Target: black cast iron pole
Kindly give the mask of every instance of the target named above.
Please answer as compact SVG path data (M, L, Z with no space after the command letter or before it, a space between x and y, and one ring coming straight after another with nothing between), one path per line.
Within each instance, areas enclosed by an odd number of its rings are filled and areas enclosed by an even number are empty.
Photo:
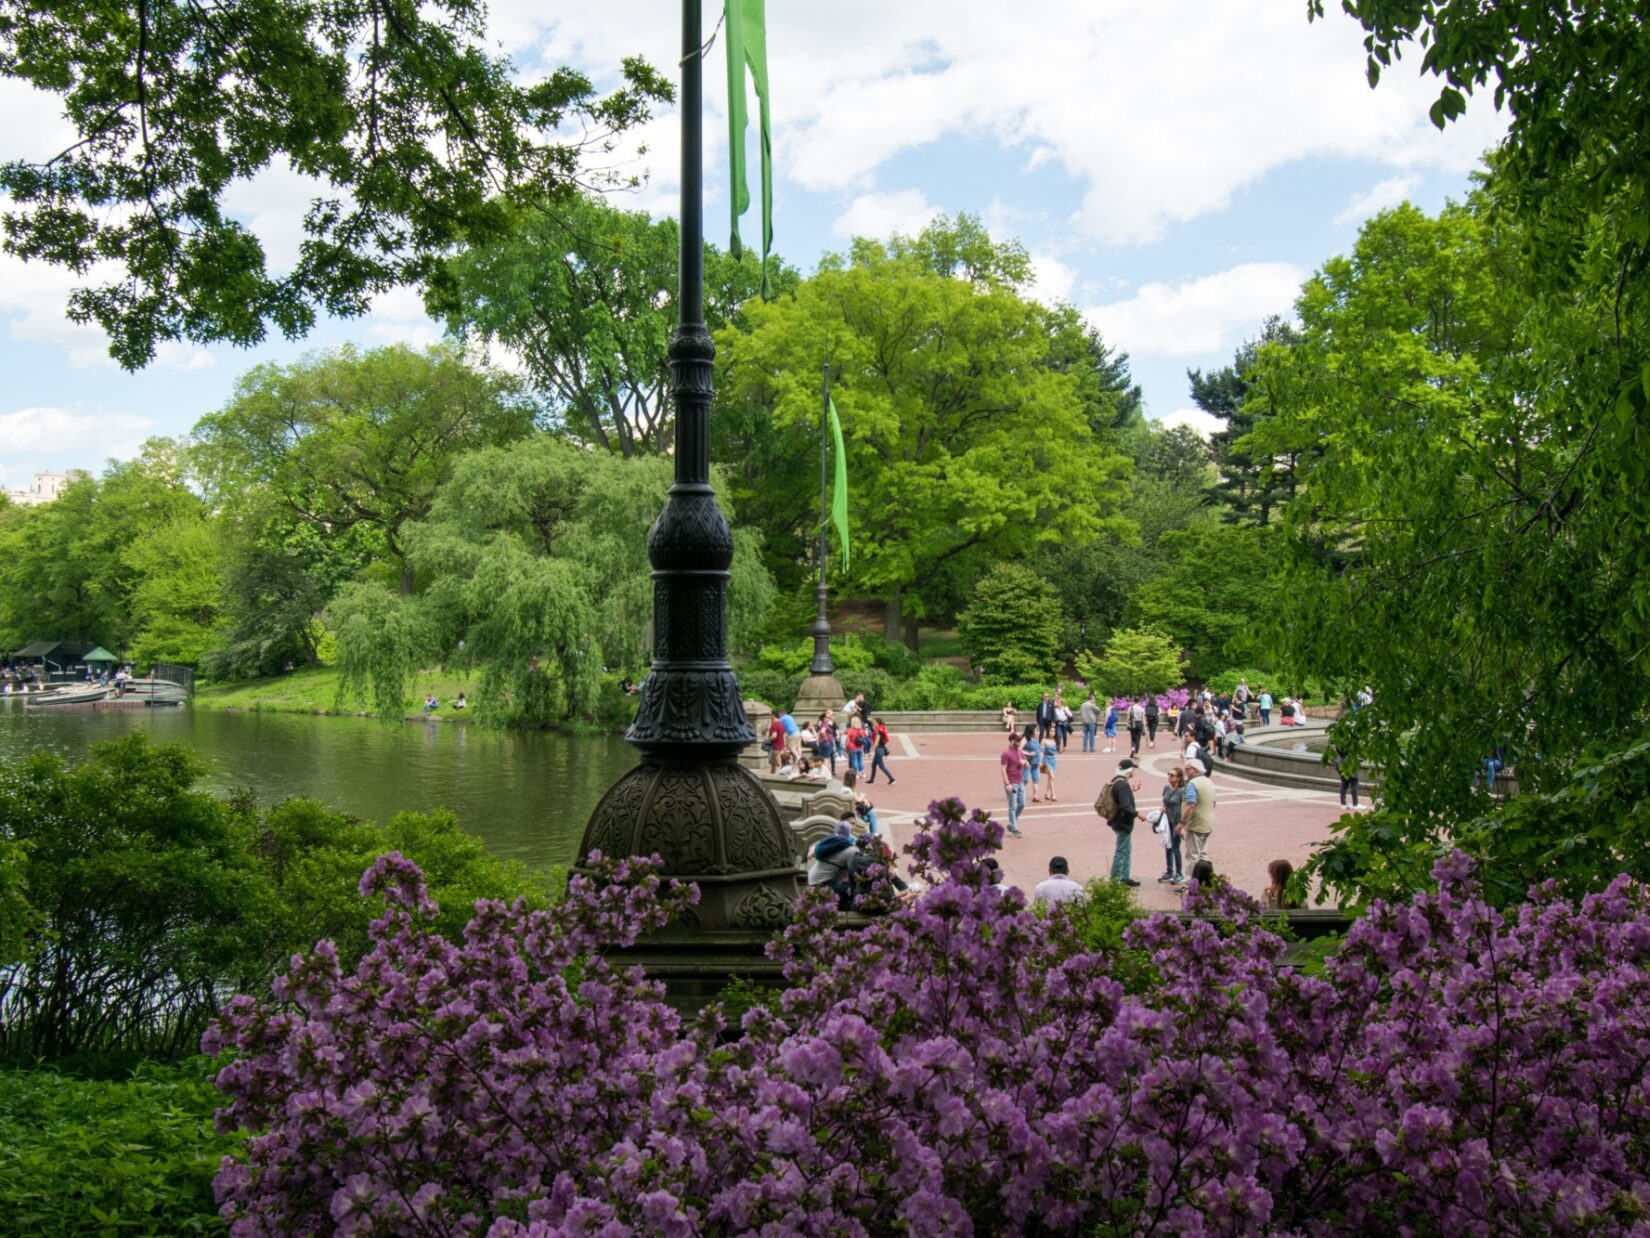
M726 654L725 593L733 551L731 531L715 502L710 480L709 425L715 351L703 314L702 117L701 0L683 0L683 24L679 319L668 350L671 392L675 408L675 480L649 538L649 557L653 567L655 638L652 672L645 682L637 715L626 736L645 756L680 759L707 759L735 754L754 740Z
M701 900L653 942L668 986L679 999L715 993L731 973L707 943L724 932L766 934L789 921L800 888L799 845L768 790L736 758L755 740L726 651L726 590L735 546L710 484L709 427L715 348L703 320L702 117L701 0L683 0L681 215L679 319L668 349L671 396L675 407L675 476L647 542L654 586L654 651L634 720L626 735L643 759L612 786L593 812L580 845L581 863L596 852L608 858L659 856L661 876L697 885Z

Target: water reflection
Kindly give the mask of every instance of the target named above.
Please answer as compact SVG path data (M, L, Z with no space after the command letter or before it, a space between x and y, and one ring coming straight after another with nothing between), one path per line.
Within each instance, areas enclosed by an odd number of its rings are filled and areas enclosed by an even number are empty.
M381 819L400 811L447 806L496 854L541 867L570 861L591 810L610 784L637 760L634 751L616 737L490 731L468 724L422 722L389 727L364 719L178 709L26 711L18 701L0 706L0 764L44 748L78 760L92 743L141 729L157 743L182 742L207 766L206 784L218 791L247 786L263 804L302 794L359 817Z

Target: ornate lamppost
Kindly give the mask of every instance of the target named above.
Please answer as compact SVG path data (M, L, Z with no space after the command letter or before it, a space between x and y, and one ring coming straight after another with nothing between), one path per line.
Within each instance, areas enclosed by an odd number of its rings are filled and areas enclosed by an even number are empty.
M821 412L821 493L817 547L819 562L816 617L810 629L814 648L808 676L799 688L794 710L798 716L814 717L843 703L844 691L834 672L834 662L830 652L831 629L827 613L828 524L827 519L828 484L827 455L830 418L830 371L828 363L823 370L823 392Z
M654 585L654 657L627 740L639 750L642 763L619 779L596 806L580 844L581 860L595 850L609 857L661 855L666 876L699 884L702 897L687 926L707 930L767 931L788 922L800 888L794 841L770 793L736 761L740 751L755 741L726 652L726 590L734 548L730 528L715 501L709 466L709 425L715 349L703 315L702 125L701 0L683 0L682 117L679 319L668 349L670 388L676 414L674 482L647 541Z

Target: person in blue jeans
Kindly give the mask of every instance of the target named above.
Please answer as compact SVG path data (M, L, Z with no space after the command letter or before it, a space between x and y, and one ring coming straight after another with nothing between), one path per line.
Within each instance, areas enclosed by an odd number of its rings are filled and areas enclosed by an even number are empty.
M849 728L846 734L846 749L849 769L857 773L864 774L864 757L868 736L857 716L850 720Z
M1028 724L1025 729L1023 750L1030 787L1029 799L1031 803L1038 803L1041 799L1041 775L1043 742L1039 741L1037 733L1039 729L1035 724Z
M1083 735L1082 752L1093 753L1096 749L1096 739L1100 718L1100 714L1095 693L1091 692L1086 700L1081 706L1079 712Z
M1109 753L1115 751L1118 725L1118 713L1115 703L1108 705L1105 721L1105 734L1108 740L1108 747L1104 751Z
M1008 834L1014 837L1023 836L1016 823L1025 806L1024 786L1025 759L1021 749L1022 741L1019 733L1010 733L1008 746L1001 755L1000 761L1008 811Z

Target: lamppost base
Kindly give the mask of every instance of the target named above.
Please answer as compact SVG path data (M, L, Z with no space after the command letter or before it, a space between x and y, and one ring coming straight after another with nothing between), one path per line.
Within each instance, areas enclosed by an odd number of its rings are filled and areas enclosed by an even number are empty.
M839 710L846 700L845 692L841 684L833 674L814 674L805 679L800 687L792 713L799 722L816 720L826 709Z
M661 856L662 876L699 885L700 902L674 922L672 928L705 932L773 932L790 922L803 880L793 836L771 794L733 756L707 761L703 757L682 760L644 756L643 762L622 776L599 802L586 827L579 851L581 863L594 850L609 858Z

